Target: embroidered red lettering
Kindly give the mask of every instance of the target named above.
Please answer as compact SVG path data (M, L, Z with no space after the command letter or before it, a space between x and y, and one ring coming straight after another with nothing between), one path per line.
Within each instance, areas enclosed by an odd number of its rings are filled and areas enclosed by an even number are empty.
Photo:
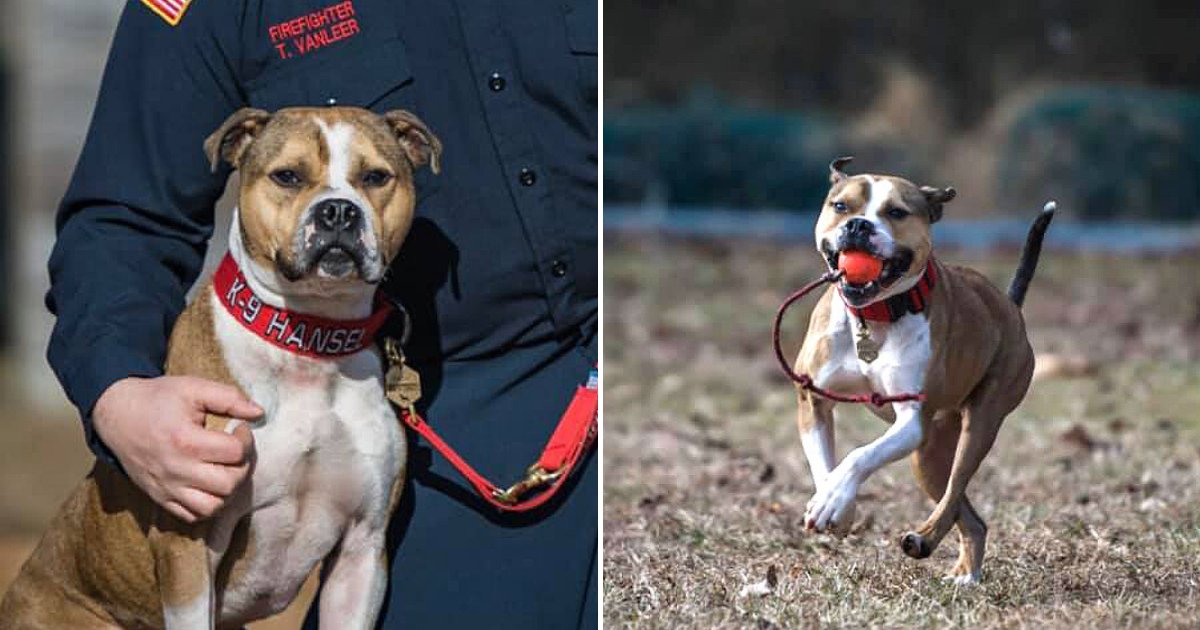
M246 286L246 283L240 280L235 279L231 284L225 298L226 302L233 304L238 303L237 296Z
M326 352L327 341L330 335L330 331L323 331L321 327L314 327L314 329L308 343L304 349L307 351L313 351L321 353Z
M361 32L352 0L346 0L312 12L268 27L268 36L281 60L307 54L356 35Z
M303 349L303 337L306 327L304 323L298 323L291 333L283 343L288 346L293 346L299 349Z
M352 330L347 333L344 351L355 351L359 349L363 334L364 331L360 329Z
M327 352L334 353L340 353L344 352L343 346L345 339L346 331L343 329L338 329L333 331L327 343Z
M248 284L231 255L226 254L213 277L213 289L215 296L228 313L261 339L290 352L316 358L329 358L356 353L369 346L378 330L383 326L393 308L387 300L377 295L374 310L368 318L353 320L337 320L290 311L261 300Z
M257 296L252 295L247 298L243 309L242 316L246 323L253 324L257 317L261 309L261 302Z
M272 316L270 321L266 329L267 336L274 336L278 339L282 340L287 327L290 322L290 318L276 311Z

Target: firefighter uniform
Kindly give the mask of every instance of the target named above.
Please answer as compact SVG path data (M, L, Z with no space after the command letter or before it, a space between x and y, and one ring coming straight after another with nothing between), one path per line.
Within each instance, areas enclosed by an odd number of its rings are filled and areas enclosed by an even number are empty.
M58 214L47 305L58 316L47 354L68 395L80 410L89 445L100 459L119 465L91 427L90 412L101 392L121 377L161 375L168 333L201 269L228 168L211 173L200 145L230 113L245 105L269 110L298 105L355 105L381 112L402 107L419 115L445 144L440 177L424 169L416 175L418 202L415 223L385 286L412 314L413 331L407 351L424 378L423 414L474 467L499 483L518 479L540 451L574 392L597 360L597 10L594 0L496 2L468 0L423 3L394 0L132 0L120 18L87 140ZM594 628L597 606L597 472L593 455L550 504L528 515L503 515L474 496L442 457L410 435L409 481L393 525L391 582L380 627L445 628Z

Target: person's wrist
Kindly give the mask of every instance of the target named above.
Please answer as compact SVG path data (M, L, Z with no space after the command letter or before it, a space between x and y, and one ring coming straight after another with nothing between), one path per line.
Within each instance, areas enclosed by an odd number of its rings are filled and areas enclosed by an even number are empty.
M119 401L136 381L145 380L140 377L130 377L121 378L109 385L101 394L93 408L91 416L93 427L103 443L111 449L112 443L109 435L116 418L120 417L120 413L113 413L113 408L119 406Z

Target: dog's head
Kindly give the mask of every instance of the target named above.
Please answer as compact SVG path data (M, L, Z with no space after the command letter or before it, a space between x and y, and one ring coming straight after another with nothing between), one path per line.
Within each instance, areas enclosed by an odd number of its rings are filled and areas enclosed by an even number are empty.
M412 173L426 164L437 173L442 144L416 116L402 109L378 115L364 109L348 107L323 108L286 108L273 113L247 107L232 114L206 141L204 147L214 171L222 160L239 170L241 181L238 216L242 245L254 262L274 271L289 283L308 283L327 287L332 283L379 283L412 224L415 198Z
M815 229L816 244L831 270L837 269L841 252L854 250L863 251L883 260L883 269L878 279L863 285L854 285L843 279L840 283L842 294L851 306L860 307L891 296L910 287L923 272L931 252L931 225L941 219L944 204L955 198L955 189L918 186L901 177L864 174L850 176L841 170L853 158L845 157L833 161L830 167L831 188L826 198Z

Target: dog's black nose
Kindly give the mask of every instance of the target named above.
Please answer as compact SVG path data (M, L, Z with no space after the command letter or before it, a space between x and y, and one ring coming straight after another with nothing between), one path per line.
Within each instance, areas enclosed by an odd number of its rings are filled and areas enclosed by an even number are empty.
M844 226L845 233L847 237L868 237L874 233L874 226L869 220L862 218L851 218Z
M349 200L336 198L322 201L315 208L317 226L322 229L332 231L349 231L358 227L361 219L361 210L356 204Z

